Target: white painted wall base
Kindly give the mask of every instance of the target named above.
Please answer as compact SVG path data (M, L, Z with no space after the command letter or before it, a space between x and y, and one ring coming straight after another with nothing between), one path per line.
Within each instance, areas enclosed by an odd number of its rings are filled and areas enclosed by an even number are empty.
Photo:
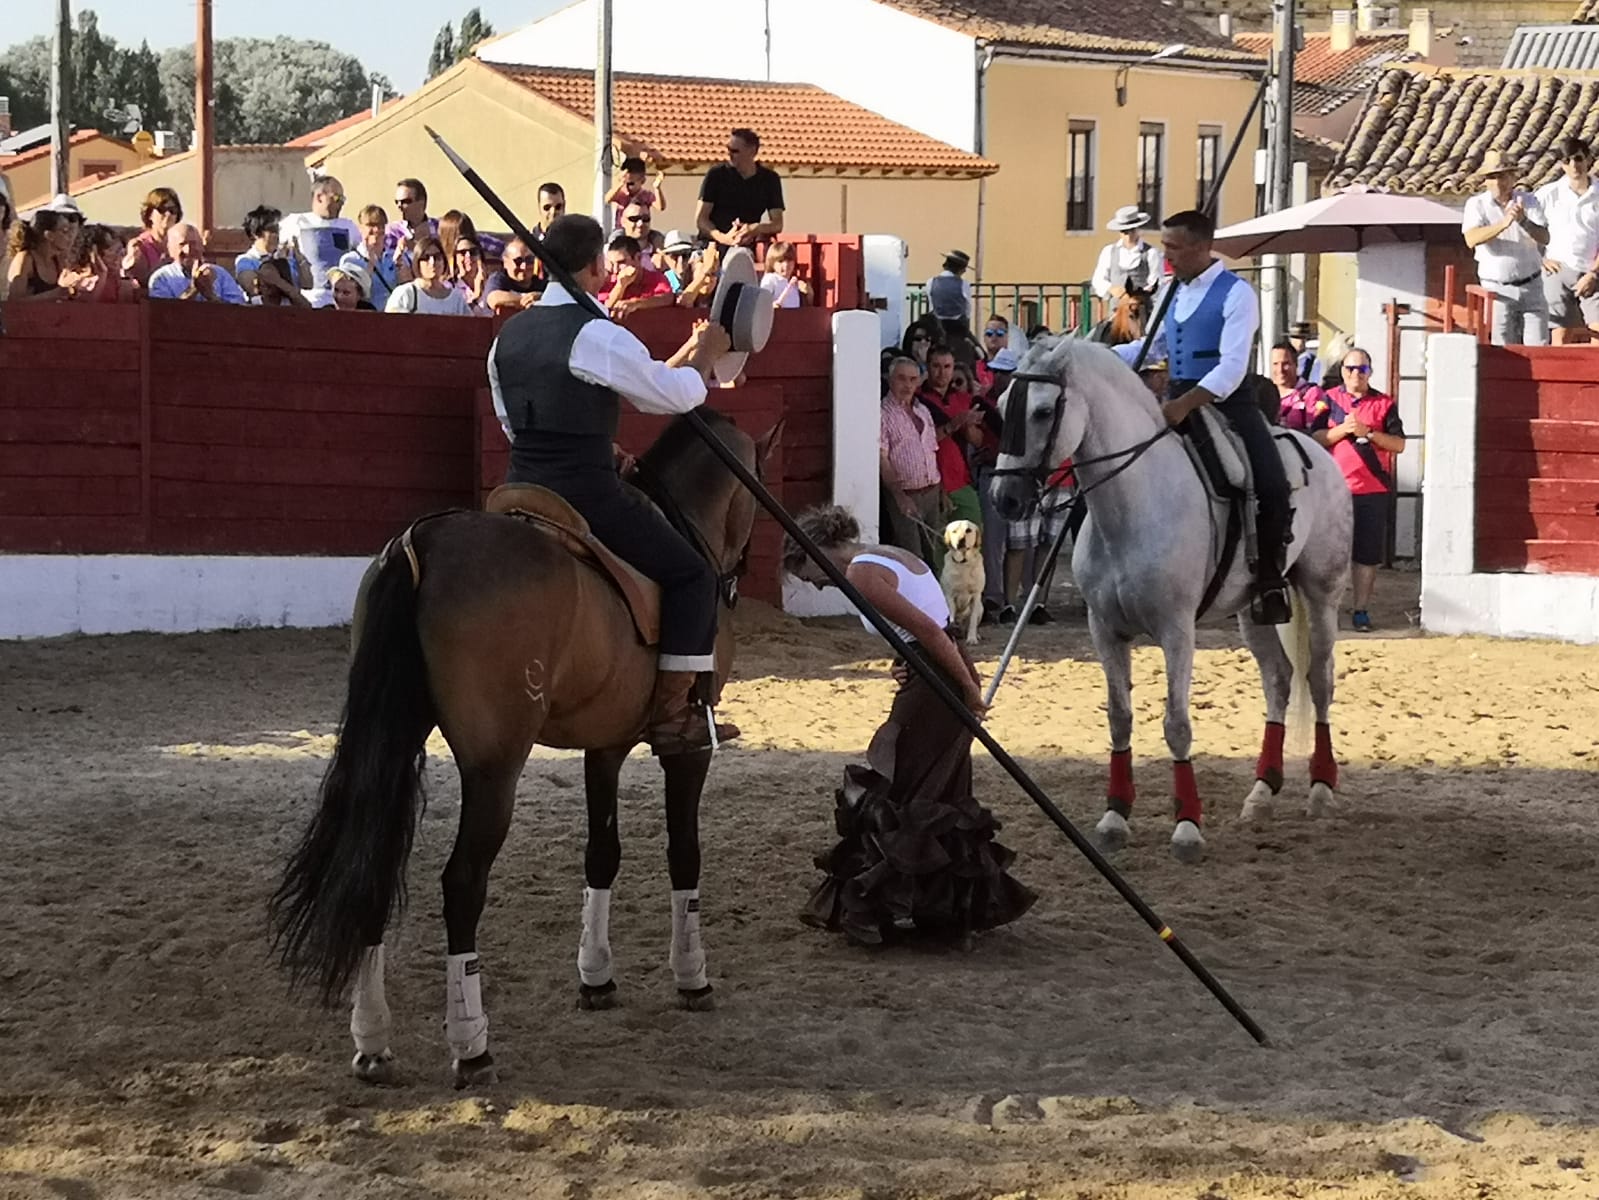
M879 371L881 324L877 313L865 311L842 311L833 316L833 427L832 502L848 509L860 524L862 540L873 543L878 539L880 406ZM856 611L837 588L829 587L820 590L785 573L782 580L782 606L785 612L801 617L848 615Z
M370 558L111 555L0 555L0 639L139 632L181 633L256 627L327 627L348 623L357 588Z
M1423 487L1421 623L1428 632L1559 639L1579 643L1599 643L1599 577L1529 573L1480 573L1475 571L1475 491L1477 458L1478 346L1474 337L1463 334L1434 334L1427 339L1427 459Z

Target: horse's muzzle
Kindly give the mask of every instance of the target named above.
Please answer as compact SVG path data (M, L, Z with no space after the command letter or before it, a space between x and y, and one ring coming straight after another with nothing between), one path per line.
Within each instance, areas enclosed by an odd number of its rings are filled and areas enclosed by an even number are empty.
M1033 499L1031 482L1026 476L1008 475L994 478L990 483L990 498L999 514L1008 521L1018 520L1024 515Z

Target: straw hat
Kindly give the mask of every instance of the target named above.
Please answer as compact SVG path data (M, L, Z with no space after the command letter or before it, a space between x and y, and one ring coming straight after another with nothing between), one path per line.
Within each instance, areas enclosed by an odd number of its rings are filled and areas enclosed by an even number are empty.
M1150 214L1141 210L1135 205L1129 205L1118 208L1107 225L1108 230L1118 232L1127 232L1144 227L1150 223Z
M1490 149L1485 153L1482 164L1473 173L1473 177L1482 178L1508 174L1520 175L1524 169L1524 164L1521 160L1513 158L1506 152L1496 149Z
M753 256L747 248L737 247L725 252L721 259L721 272L711 303L711 320L719 324L729 333L732 349L717 361L713 369L715 377L721 382L730 383L743 371L748 355L764 348L771 333L774 311L770 296L761 289Z

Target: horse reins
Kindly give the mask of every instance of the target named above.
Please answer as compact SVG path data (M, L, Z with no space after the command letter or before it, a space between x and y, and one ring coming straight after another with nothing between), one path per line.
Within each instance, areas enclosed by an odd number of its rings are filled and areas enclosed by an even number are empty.
M634 467L634 481L644 495L659 507L669 523L692 543L695 549L717 573L717 590L720 601L730 611L736 607L738 599L738 581L747 571L750 545L753 540L753 528L731 570L723 569L717 557L698 527L687 515L659 478L640 461Z

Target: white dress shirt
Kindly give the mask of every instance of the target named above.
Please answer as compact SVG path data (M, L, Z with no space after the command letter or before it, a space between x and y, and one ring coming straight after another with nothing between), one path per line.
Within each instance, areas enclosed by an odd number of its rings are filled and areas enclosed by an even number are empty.
M648 349L633 333L613 321L595 319L583 325L573 343L568 362L571 374L584 381L612 389L643 413L680 414L702 405L707 395L706 381L694 367L673 367L653 359ZM495 346L490 346L489 372L496 413L508 438L512 436L495 366ZM540 306L569 305L579 302L559 283L551 280L539 302Z
M1258 299L1252 286L1241 277L1229 290L1223 302L1224 323L1217 364L1198 381L1198 385L1220 399L1225 399L1238 389L1249 369L1251 353L1260 318ZM1221 260L1215 260L1204 272L1186 283L1178 282L1171 309L1174 320L1185 321L1192 315L1225 268ZM1156 361L1168 357L1166 328L1163 324L1154 335L1149 358ZM1114 348L1129 366L1135 361L1145 339Z
M1590 178L1586 191L1578 193L1563 176L1539 189L1535 195L1544 215L1549 233L1549 243L1544 253L1547 258L1584 274L1592 270L1599 251L1599 182Z
M1158 285L1163 277L1163 252L1140 239L1134 247L1125 247L1119 239L1101 249L1091 281L1092 291L1101 299L1111 299L1112 270L1119 267L1122 271L1130 273L1138 268L1140 261L1144 262L1151 287Z
M1513 222L1503 233L1473 247L1479 279L1484 284L1505 284L1541 276L1543 252L1519 222ZM1486 190L1471 196L1464 205L1461 232L1497 225L1504 217L1504 207ZM1536 224L1547 225L1538 198L1533 194L1516 188L1512 197L1521 201L1525 209L1526 218Z

